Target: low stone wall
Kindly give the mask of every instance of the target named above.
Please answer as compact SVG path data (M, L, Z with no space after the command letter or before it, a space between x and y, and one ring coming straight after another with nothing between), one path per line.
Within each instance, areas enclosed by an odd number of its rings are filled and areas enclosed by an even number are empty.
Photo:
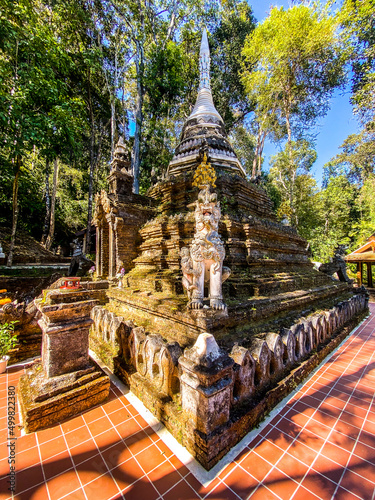
M212 335L201 334L193 348L182 350L178 342L166 342L160 334L147 333L144 328L99 306L93 308L91 316L95 333L107 341L119 344L119 354L115 361L115 372L182 443L206 468L210 468L278 403L309 371L300 367L304 364L313 367L309 359L313 358L318 362L321 357L315 354L323 351L325 356L334 345L327 350L327 346L347 325L353 326L353 320L368 309L368 297L364 294L358 294L330 309L301 319L289 328L278 333L270 332L254 338L249 348L235 344L229 353L220 349ZM274 388L286 379L283 389L275 392Z

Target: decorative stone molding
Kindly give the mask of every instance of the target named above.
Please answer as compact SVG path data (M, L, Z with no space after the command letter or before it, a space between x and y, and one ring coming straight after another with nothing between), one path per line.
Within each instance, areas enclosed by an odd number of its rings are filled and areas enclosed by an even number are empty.
M233 369L234 382L233 389L233 395L232 400L233 404L240 403L250 398L255 391L254 380L256 363L253 357L250 353L249 350L241 346L235 345L231 351L230 356L235 362Z

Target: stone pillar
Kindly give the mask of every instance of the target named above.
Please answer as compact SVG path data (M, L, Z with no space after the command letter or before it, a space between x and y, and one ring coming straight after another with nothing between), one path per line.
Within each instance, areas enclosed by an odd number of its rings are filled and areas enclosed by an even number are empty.
M47 377L53 377L87 368L89 361L89 329L93 321L90 317L91 309L98 304L98 300L86 300L86 301L75 303L61 303L43 306L37 303L38 308L42 314L42 319L37 322L42 330L42 363L44 371ZM55 296L60 292L55 292Z
M213 335L204 332L198 338L194 346L190 349L186 349L183 356L179 358L179 364L182 374L180 378L182 407L193 427L206 435L228 422L230 415L230 410L233 382L233 370L234 360L220 350Z
M101 241L100 254L101 252L100 261L101 261L100 276L107 277L109 273L109 226L105 218L102 223L101 230Z
M111 218L107 218L108 224L108 278L111 279L115 277L116 275L116 270L115 247L115 235L112 220Z
M102 371L98 365L89 358L89 329L93 321L90 317L91 310L100 302L96 299L99 282L95 282L93 288L89 282L90 288L71 291L56 289L47 290L43 299L36 299L35 304L42 317L38 322L43 334L42 343L42 363L36 362L27 373L20 377L18 389L18 400L25 431L30 432L56 424L69 417L74 416L102 402L108 397L110 385L109 377Z

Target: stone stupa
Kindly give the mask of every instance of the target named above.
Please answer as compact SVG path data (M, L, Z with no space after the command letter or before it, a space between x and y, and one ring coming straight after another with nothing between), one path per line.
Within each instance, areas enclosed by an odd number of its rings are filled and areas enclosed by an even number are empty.
M123 154L123 144L118 145L109 178L110 190L97 196L94 221L97 227L97 270L100 277L113 279L120 268L124 268L125 275L119 277L123 286L112 286L107 292L108 304L92 309L93 334L119 348L114 364L115 372L188 450L208 469L261 420L264 415L330 351L367 310L367 298L362 292L356 293L350 284L333 279L315 269L308 258L307 243L293 228L278 222L272 210L272 202L261 187L249 181L228 139L222 118L214 106L210 85L210 59L207 35L204 31L200 54L200 84L195 107L184 125L179 143L164 180L153 186L145 196L133 195L131 170Z

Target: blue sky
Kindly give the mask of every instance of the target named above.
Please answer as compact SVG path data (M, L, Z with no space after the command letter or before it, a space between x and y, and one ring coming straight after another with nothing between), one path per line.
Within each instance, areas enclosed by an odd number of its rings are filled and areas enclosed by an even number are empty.
M317 160L313 166L312 172L318 183L320 185L322 178L322 170L325 163L326 163L339 152L339 147L349 134L358 132L358 124L352 113L352 108L349 101L350 96L348 84L346 89L336 91L331 101L330 109L325 117L321 119L317 129L316 149L318 155ZM258 22L262 21L268 14L272 6L283 6L287 8L291 6L293 2L286 0L263 1L261 0L247 0L253 9L254 15ZM265 146L264 154L265 158L265 167L267 168L268 162L271 155L277 153L277 148L272 144L268 142Z

